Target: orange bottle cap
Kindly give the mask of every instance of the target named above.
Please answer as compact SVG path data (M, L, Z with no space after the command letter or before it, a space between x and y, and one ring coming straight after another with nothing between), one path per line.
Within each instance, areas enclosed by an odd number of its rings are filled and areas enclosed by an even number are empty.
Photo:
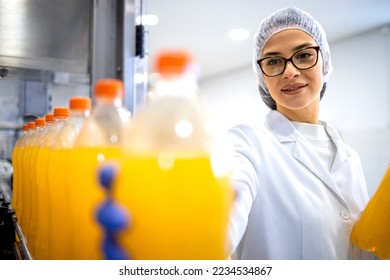
M35 122L29 122L28 125L29 129L35 129Z
M22 129L24 130L22 131L27 131L29 129L28 124L24 124Z
M46 113L45 119L47 123L53 123L54 121L54 114L50 113L48 113L47 115Z
M54 111L54 117L68 117L70 116L70 112L69 108L63 107L55 107L53 113Z
M192 55L190 52L183 50L169 50L161 52L157 56L155 62L155 71L159 73L164 76L168 75L175 75L182 74L188 71L190 65L194 65L194 60Z
M69 108L72 110L90 110L92 106L91 100L89 97L83 96L78 96L74 97L71 97L69 101Z
M98 80L95 85L95 96L98 97L111 98L109 99L121 98L121 100L124 96L124 88L123 83L121 80L113 79L101 79L103 80Z
M46 125L46 123L45 119L41 118L37 118L35 121L35 125L41 127Z

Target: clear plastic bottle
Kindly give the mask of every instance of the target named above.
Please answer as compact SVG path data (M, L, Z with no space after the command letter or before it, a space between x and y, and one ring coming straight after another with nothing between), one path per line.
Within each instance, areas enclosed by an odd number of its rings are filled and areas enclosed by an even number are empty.
M36 130L35 131L35 137L30 147L31 151L30 166L30 175L29 179L30 183L29 185L30 189L29 191L30 195L30 204L29 213L30 217L29 240L29 248L30 252L34 257L35 253L35 242L37 235L37 182L36 178L37 174L37 157L39 149L39 138L43 135L44 129L46 125L46 122L44 118L37 118L35 121Z
M70 152L74 145L75 140L84 122L91 112L91 98L82 96L76 96L69 99L70 118L66 121L56 137L53 144L51 162L53 172L49 182L51 185L55 186L49 194L49 201L55 201L50 209L49 222L51 226L51 234L49 239L52 259L72 259L70 247L71 247L71 228L73 224L71 219L69 219L70 207L68 187L70 182L69 159Z
M22 191L22 196L21 213L20 222L24 236L29 243L30 212L30 208L31 198L30 200L31 192L30 164L32 155L32 145L36 137L36 129L35 122L29 122L28 124L31 132L24 146L24 150L22 156L22 167L23 171L22 188L21 193Z
M53 113L49 113L45 115L46 125L43 132L38 141L39 148L37 156L36 172L37 176L36 177L37 185L36 191L37 195L37 235L35 247L35 259L48 259L48 212L49 212L47 188L47 164L49 152L49 148L51 144L54 140L55 131L53 131L55 118Z
M22 133L16 142L12 153L12 163L14 172L13 175L13 188L11 205L14 210L16 211L16 207L19 194L20 195L19 190L20 186L18 185L19 181L19 173L23 173L22 172L19 168L20 168L19 163L19 149L27 135L28 129L28 125L24 124L22 129Z
M390 165L389 165L381 182L376 191L369 201L366 207L363 211L359 219L355 224L352 231L351 238L352 243L364 250L370 251L378 257L382 259L390 259Z
M35 128L35 122L30 122L26 124L27 126L27 131L25 136L22 140L19 147L16 160L17 164L17 169L21 172L17 172L17 198L15 206L15 211L18 218L18 224L22 227L24 219L22 219L23 215L24 199L25 175L26 174L25 169L25 164L24 160L26 152L26 146L29 140L30 139Z
M56 202L50 200L51 194L56 187L56 181L50 181L55 175L55 169L52 163L53 151L53 147L55 143L58 134L70 116L70 112L69 108L65 107L57 107L53 109L54 118L54 122L51 126L46 135L41 147L38 161L40 165L37 167L41 170L39 172L43 173L44 179L40 181L41 185L39 188L40 194L38 195L38 199L42 203L47 206L43 212L39 210L37 211L40 213L39 220L40 226L47 227L46 237L49 241L52 233L51 231L52 229L49 216L52 214L50 210ZM51 254L50 247L40 247L40 250L48 250L47 254L48 254L47 258L51 259L50 252ZM47 244L41 244L41 245L45 246Z
M184 51L169 51L161 54L157 60L156 69L161 75L147 104L138 114L126 139L126 149L124 163L113 190L114 198L128 209L132 220L132 225L120 235L120 240L130 256L135 259L227 259L227 230L229 213L233 196L228 165L224 169L218 164L213 135L208 129L208 122L197 95L197 68L190 54Z
M123 134L131 120L131 113L123 106L124 94L124 90L122 81L113 79L105 79L97 81L94 91L95 102L90 117L88 117L81 128L80 132L76 139L74 147L71 151L70 162L70 178L69 189L72 226L72 230L70 234L75 237L72 244L72 256L76 259L101 259L100 245L101 233L98 225L95 219L95 211L97 204L104 198L104 193L98 185L96 173L97 168L103 161L110 160L118 160L122 152L121 148L123 144Z

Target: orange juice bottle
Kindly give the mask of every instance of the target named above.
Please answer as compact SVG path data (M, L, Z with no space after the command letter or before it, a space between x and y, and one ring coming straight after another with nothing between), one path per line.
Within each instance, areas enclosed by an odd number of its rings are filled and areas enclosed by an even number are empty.
M36 129L35 122L28 122L29 126L32 132L25 144L24 153L23 151L22 158L23 177L22 182L22 194L23 198L22 198L20 223L22 228L23 234L26 238L26 242L29 242L30 215L31 193L31 183L30 170L31 172L30 166L32 154L32 145L36 138Z
M25 135L21 141L19 148L18 146L18 151L16 155L16 168L20 171L16 173L17 179L16 193L15 206L15 213L18 218L18 222L21 227L22 225L22 218L24 191L24 178L25 176L24 163L23 161L27 143L31 136L35 127L35 122L25 124L27 125L27 130Z
M88 97L77 97L70 98L69 102L70 116L69 120L63 126L56 137L53 147L51 162L53 172L50 180L50 184L55 186L49 194L49 201L55 201L50 209L49 224L51 225L50 246L52 252L51 259L72 259L70 247L72 235L69 234L74 223L69 218L70 208L68 188L69 176L69 157L70 149L73 148L75 140L86 118L90 115L91 107L91 99Z
M354 226L352 231L351 238L352 243L364 250L370 251L378 257L382 259L390 259L390 165L389 165L383 178L378 188L367 204L361 215L361 216Z
M157 71L161 76L148 103L139 113L126 139L124 161L113 189L113 196L118 203L127 208L131 217L131 225L124 231L119 234L119 241L133 259L224 259L228 257L227 238L228 218L233 197L233 193L229 177L229 166L222 167L213 148L215 144L211 133L206 130L207 124L200 102L197 98L196 67L190 54L180 51L170 51L161 54L157 60Z
M37 191L36 193L37 187L36 181L37 159L37 155L39 147L39 140L43 133L44 128L46 124L45 119L41 118L37 118L35 121L36 128L34 141L31 143L30 174L30 206L29 210L30 214L29 242L29 249L33 257L35 254L35 242L37 234Z
M46 216L47 220L43 221L43 222L48 224L49 250L49 254L48 258L53 260L53 256L52 258L54 248L50 247L50 239L53 237L54 229L53 230L54 225L50 223L52 213L51 209L55 207L56 201L56 197L53 201L53 195L52 195L55 191L57 183L56 177L56 168L57 168L54 164L55 152L53 148L57 140L57 137L60 131L68 120L70 116L70 112L69 108L65 107L57 107L53 109L54 117L54 122L52 126L50 131L50 135L46 135L47 139L45 146L47 145L47 152L45 151L47 154L47 161L44 166L40 166L40 168L44 168L46 171L46 181L44 184L43 191L45 196L43 200L47 199L47 204L48 206ZM46 148L42 148L43 151Z
M53 128L54 122L54 113L49 113L45 115L46 125L42 134L39 140L39 149L37 154L36 175L36 186L37 208L37 234L35 244L35 259L48 259L48 214L50 210L48 205L47 192L47 164L50 146L53 141L56 132Z
M13 175L13 188L11 205L14 210L16 211L16 206L19 194L19 189L18 182L19 172L21 172L21 170L19 170L19 166L18 161L19 160L18 156L19 152L19 148L22 144L27 135L28 128L28 124L24 124L22 129L22 133L21 135L16 142L12 153L12 163L14 172Z
M72 245L72 255L74 259L101 259L102 255L100 251L100 247L102 236L95 218L95 214L97 206L104 197L104 193L98 184L97 177L97 168L102 161L109 160L118 160L121 154L121 149L123 138L123 132L129 124L130 120L130 113L123 105L124 92L123 84L120 80L110 79L98 80L95 86L94 93L95 104L90 116L85 121L76 139L74 147L70 152L69 175L70 181L68 185L70 199L71 217L72 225L70 233L74 237Z

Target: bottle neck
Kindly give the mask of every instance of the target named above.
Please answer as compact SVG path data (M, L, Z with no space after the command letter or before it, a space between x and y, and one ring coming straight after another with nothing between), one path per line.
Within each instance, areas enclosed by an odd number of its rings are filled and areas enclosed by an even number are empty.
M192 75L177 75L179 76L162 77L158 79L155 83L154 89L151 93L151 98L158 97L174 97L191 98L195 98L197 95L197 83L196 78Z
M71 110L71 114L70 118L85 118L90 116L91 112L91 110L87 109L73 109Z
M115 98L97 97L95 98L96 104L96 106L108 106L121 107L123 106L123 102L122 98L119 97Z

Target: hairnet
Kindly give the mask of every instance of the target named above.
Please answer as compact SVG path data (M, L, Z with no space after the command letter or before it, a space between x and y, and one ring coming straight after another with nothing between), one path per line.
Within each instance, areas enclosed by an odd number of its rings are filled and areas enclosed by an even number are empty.
M253 68L257 75L259 86L259 90L262 98L266 105L272 109L276 109L276 103L270 95L269 91L265 83L263 74L257 62L259 60L264 47L267 42L272 36L281 31L288 29L298 29L303 31L312 36L319 46L321 51L324 67L323 65L324 84L320 95L321 99L325 91L329 76L332 71L332 67L329 47L325 33L322 27L317 21L313 19L311 15L295 7L289 7L277 11L270 15L261 22L258 30L254 38L255 40L255 47L253 55Z

